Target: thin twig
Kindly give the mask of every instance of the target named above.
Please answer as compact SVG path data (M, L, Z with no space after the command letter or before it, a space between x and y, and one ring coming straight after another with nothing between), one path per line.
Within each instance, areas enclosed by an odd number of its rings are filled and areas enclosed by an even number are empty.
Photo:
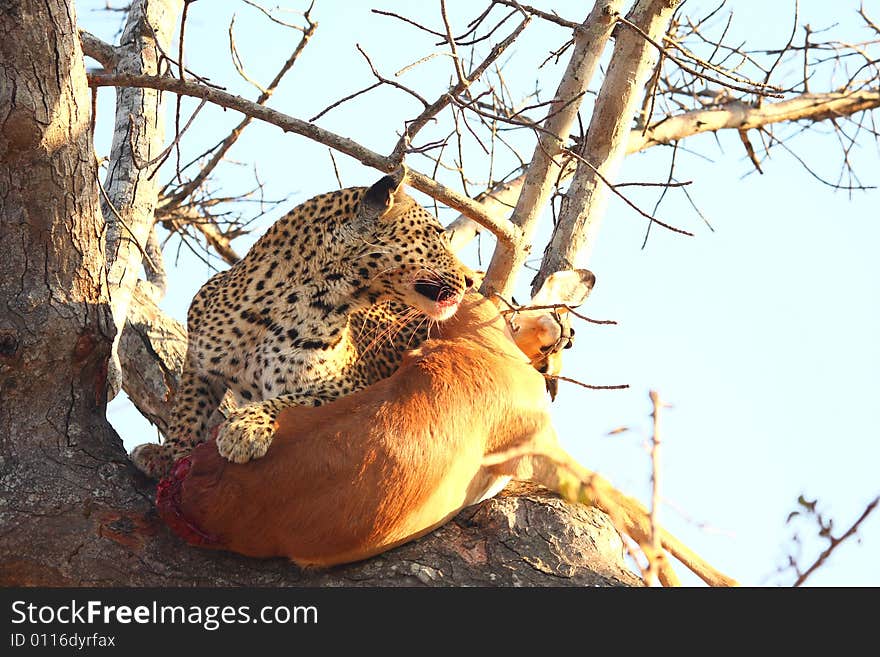
M483 73L513 42L525 28L530 19L526 18L508 37L494 46L487 57L468 75L464 77L465 82L460 82L453 86L426 109L417 117L408 123L405 130L392 151L390 158L394 161L402 161L403 155L417 133L455 98L465 90L468 85L476 81Z
M246 4L251 6L257 9L261 12L273 22L282 26L304 32L306 32L308 29L295 24L285 22L272 15L271 12L252 0L241 0ZM305 12L306 16L310 12L314 5L313 1Z
M253 118L247 114L244 118L218 146L213 147L216 151L210 160L193 179L186 183L169 198L165 200L165 204L179 204L205 181L210 174L223 159L228 151L235 143ZM307 25L299 42L291 55L279 70L265 90L255 102L261 106L268 100L277 88L285 74L290 70L303 51L316 30L318 25L316 21L312 21L310 15L311 5L304 15Z
M141 255L145 265L155 271L160 271L160 266L153 262L144 247L137 239L134 233L113 203L99 178L97 178L98 187L100 192L112 213L129 234L130 240L134 243Z
M582 387L594 390L615 390L628 389L630 384L604 385L597 385L587 384L577 380L560 375L544 374L543 376L548 379L559 380L576 384Z
M529 305L519 306L515 306L505 299L499 293L494 295L508 305L508 309L500 311L502 315L534 310L555 309L563 309L569 312L573 315L589 323L600 325L616 325L619 323L614 320L596 320L579 313L566 304Z
M652 478L651 476L652 488L650 515L651 541L651 553L647 554L649 564L647 580L648 586L652 586L656 583L660 567L659 560L664 558L661 541L659 519L660 497L660 446L661 442L660 425L660 409L663 405L657 392L651 389L649 396L652 403L652 422L653 426L651 448Z
M850 537L855 534L861 524L874 510L880 502L880 495L870 502L860 516L855 522L844 534L839 537L830 537L830 544L828 548L822 552L813 564L804 572L800 575L794 583L792 587L800 587L827 559L838 546Z
M681 59L670 53L668 49L661 45L647 34L638 26L621 16L618 21L636 32L668 58L683 70L699 78L736 90L763 96L778 97L783 97L781 90L772 85L751 81L747 82L748 86L711 77L696 70L684 63ZM723 70L708 63L700 60L699 65L721 72ZM722 74L729 75L727 72Z
M609 187L613 193L619 197L626 203L640 214L651 221L673 232L693 237L693 233L684 230L673 226L662 221L644 211L617 190L613 184L593 165L582 156L576 152L569 149L563 149L563 152L583 163L593 171L599 179Z

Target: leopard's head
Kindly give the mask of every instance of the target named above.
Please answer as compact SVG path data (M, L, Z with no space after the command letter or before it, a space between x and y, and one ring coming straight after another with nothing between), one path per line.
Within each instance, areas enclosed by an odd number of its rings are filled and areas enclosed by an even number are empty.
M350 239L357 244L352 265L360 290L376 300L396 300L416 309L432 319L442 321L454 315L464 294L474 283L474 273L459 261L452 252L444 228L434 216L403 191L406 170L402 167L362 191L356 207L356 215L351 223Z

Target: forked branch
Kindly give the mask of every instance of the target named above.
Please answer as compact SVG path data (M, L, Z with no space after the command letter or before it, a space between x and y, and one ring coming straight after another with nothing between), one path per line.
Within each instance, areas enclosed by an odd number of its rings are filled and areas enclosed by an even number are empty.
M94 73L89 75L89 84L94 87L102 86L135 87L156 89L204 99L216 104L277 126L286 132L293 132L329 146L358 160L368 166L384 171L392 171L395 167L393 160L367 148L352 140L315 125L218 89L193 81L170 77L117 74ZM436 182L430 177L410 169L409 183L415 188L469 217L495 234L499 240L517 249L522 242L521 231L507 220L489 216L480 204Z
M524 175L523 185L512 218L513 223L520 227L526 240L530 240L537 226L537 219L545 207L562 165L558 161L585 94L594 75L601 55L610 36L622 5L622 0L600 0L579 28L575 31L573 53L555 94L551 110L540 131L532 159ZM510 296L516 276L527 256L526 250L513 250L502 244L496 250L483 284L484 293L496 292L504 296Z

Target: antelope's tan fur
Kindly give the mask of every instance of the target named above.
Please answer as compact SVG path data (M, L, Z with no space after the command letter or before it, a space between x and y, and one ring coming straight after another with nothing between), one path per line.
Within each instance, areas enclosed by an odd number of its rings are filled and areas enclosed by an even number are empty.
M206 534L218 537L215 546L258 557L286 556L302 565L329 565L363 559L428 532L509 479L509 473L482 464L485 456L546 434L552 437L543 377L530 366L529 360L516 346L494 304L479 295L468 295L455 317L441 324L440 335L408 354L396 374L358 392L321 407L288 408L280 414L276 433L266 458L242 465L225 462L211 443L196 449L192 456L192 468L182 487L180 508L187 519Z

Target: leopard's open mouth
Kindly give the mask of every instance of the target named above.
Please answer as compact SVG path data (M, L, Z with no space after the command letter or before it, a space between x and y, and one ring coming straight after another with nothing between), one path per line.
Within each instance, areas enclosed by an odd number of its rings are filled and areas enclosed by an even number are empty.
M429 299L438 303L443 303L459 296L454 289L445 284L440 284L430 281L421 280L414 285L415 291Z
M426 313L434 320L441 321L448 319L454 315L463 297L462 293L443 283L439 283L422 279L414 284L415 291L422 296L434 302L433 307L429 309L426 309Z

